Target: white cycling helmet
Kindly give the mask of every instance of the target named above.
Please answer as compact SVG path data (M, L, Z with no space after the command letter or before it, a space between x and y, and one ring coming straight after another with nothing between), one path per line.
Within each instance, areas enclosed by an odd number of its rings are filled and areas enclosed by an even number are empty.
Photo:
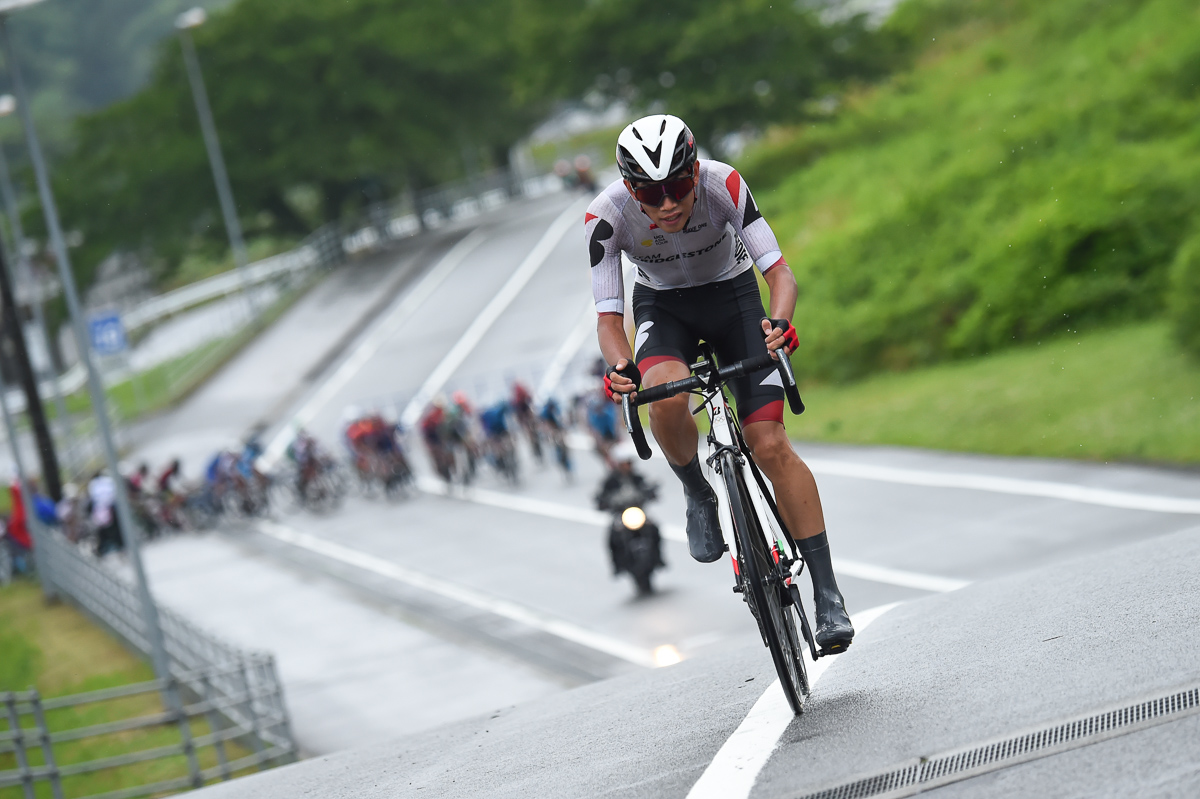
M619 134L616 152L616 158L619 170L623 178L631 182L658 182L692 167L697 156L694 136L682 120L672 115L659 114L640 118L629 125Z

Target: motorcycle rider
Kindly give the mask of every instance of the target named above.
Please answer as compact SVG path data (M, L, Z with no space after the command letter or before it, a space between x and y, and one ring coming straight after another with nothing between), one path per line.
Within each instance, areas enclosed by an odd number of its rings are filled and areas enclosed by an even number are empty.
M590 204L584 221L598 321L598 340L607 363L606 389L615 403L622 394L688 377L702 339L710 343L721 362L730 363L782 348L785 357L799 345L792 323L798 288L774 235L738 172L729 164L698 158L695 138L681 118L658 113L632 122L619 134L615 156L621 176ZM771 368L730 382L745 440L761 470L772 482L783 520L807 563L814 586L817 643L828 653L844 651L855 635L833 572L821 503L813 475L791 446L782 422L784 391L778 373ZM697 456L698 431L685 394L648 406L652 432L686 491L689 552L700 562L716 561L725 549L715 495ZM637 329L633 348L626 336L622 252L638 266L631 301ZM759 270L770 291L770 316L765 316L754 268Z
M635 471L636 449L631 442L624 442L611 449L613 468L606 476L595 496L596 509L620 514L626 508L619 500L623 497L639 497L639 507L657 498L658 486ZM627 557L624 536L617 520L610 527L608 543L614 576L625 570ZM662 557L660 531L656 524L647 519L642 529L644 535L649 536L653 551L657 553L656 566L661 567L666 565Z

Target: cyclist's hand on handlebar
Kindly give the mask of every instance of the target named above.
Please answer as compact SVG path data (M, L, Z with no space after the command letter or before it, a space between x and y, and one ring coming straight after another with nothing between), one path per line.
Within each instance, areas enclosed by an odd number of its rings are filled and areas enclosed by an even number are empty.
M794 326L787 319L773 319L763 318L761 322L763 332L766 339L766 345L772 356L778 360L776 350L784 347L785 354L789 355L798 348L798 335Z
M641 376L637 366L626 359L622 358L614 365L609 366L604 377L604 388L607 396L613 401L619 403L623 394L633 394L640 384Z

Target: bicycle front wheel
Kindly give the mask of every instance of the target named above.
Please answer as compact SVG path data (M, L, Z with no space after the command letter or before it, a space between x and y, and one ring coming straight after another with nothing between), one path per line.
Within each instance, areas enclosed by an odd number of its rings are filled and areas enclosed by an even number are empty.
M783 571L767 538L761 521L758 517L742 472L733 457L726 457L723 462L722 474L727 488L734 525L738 552L738 566L743 595L758 621L764 642L769 650L786 697L794 713L799 716L810 690L801 645L801 639L797 632L793 606L786 596L787 588Z

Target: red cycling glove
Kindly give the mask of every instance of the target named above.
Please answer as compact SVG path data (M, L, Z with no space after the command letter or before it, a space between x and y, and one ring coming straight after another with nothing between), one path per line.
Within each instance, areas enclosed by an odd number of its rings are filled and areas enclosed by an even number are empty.
M640 372L636 364L629 361L624 369L619 370L614 366L609 366L603 378L605 394L611 400L615 399L615 393L612 389L611 382L611 376L614 372L632 380L636 388L640 386L641 378Z
M788 319L769 319L773 327L782 330L784 335L784 348L785 354L790 355L799 347L798 334L796 329Z

